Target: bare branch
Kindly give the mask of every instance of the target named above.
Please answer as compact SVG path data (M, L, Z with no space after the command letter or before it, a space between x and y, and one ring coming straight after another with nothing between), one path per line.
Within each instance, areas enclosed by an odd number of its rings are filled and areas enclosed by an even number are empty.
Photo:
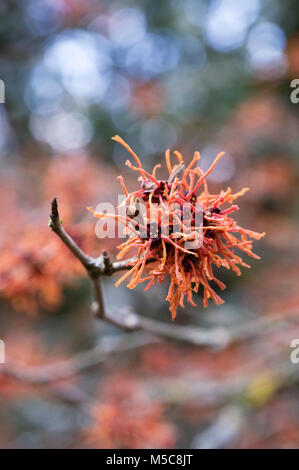
M100 277L98 276L99 277L92 278L94 289L95 296L97 300L97 308L95 314L96 317L100 319L104 319L105 317L105 309L103 295L102 285Z
M62 361L57 363L39 366L26 366L22 364L11 361L1 368L1 374L11 378L33 384L45 384L69 378L88 369L96 366L115 353L119 353L131 350L151 344L157 343L160 339L145 333L141 332L132 334L110 337L102 339L101 343L96 346L92 349L88 351L78 353L68 360Z

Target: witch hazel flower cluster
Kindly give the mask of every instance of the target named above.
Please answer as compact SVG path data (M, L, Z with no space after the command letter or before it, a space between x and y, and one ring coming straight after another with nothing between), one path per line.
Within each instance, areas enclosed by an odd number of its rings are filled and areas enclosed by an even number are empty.
M265 233L259 233L240 227L231 215L240 208L234 203L238 198L246 193L249 188L244 188L235 194L230 187L218 194L211 194L208 189L207 178L225 153L219 153L206 173L197 165L201 155L195 150L192 162L186 165L180 152L174 151L176 162L172 164L169 149L165 153L166 164L169 175L167 179L159 179L157 174L162 165L156 165L151 173L145 170L136 154L120 136L116 136L112 139L123 145L130 153L135 163L127 160L126 165L137 174L138 186L134 192L128 192L122 176L118 177L124 193L124 201L120 204L118 213L100 212L87 208L99 219L112 219L125 226L124 234L129 238L119 246L119 259L131 252L136 257L128 265L128 270L116 283L116 287L126 279L130 278L127 288L134 289L139 283L146 283L145 290L149 289L156 283L161 284L166 278L171 279L166 299L169 303L172 320L176 317L178 306L183 307L186 299L192 306L196 306L193 296L201 287L203 292L203 304L206 308L210 298L218 305L224 302L211 285L213 281L222 291L227 286L216 277L213 271L214 266L234 270L237 275L241 275L240 267L251 268L242 258L236 249L253 258L260 259L252 250L252 239L260 239Z

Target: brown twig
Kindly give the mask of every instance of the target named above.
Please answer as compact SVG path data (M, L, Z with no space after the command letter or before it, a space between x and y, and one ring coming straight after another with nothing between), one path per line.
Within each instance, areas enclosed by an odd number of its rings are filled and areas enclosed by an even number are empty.
M49 225L51 228L60 238L75 256L87 270L90 274L93 270L94 264L94 260L90 256L86 255L68 234L64 229L61 220L59 216L57 198L53 198L51 205L51 212L50 216Z

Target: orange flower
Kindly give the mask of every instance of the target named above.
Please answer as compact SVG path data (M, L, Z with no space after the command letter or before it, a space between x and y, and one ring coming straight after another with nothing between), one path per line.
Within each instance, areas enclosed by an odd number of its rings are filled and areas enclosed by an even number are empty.
M166 298L170 303L170 311L174 320L178 306L184 307L185 296L191 305L196 306L193 300L193 292L197 293L201 285L203 289L203 304L206 308L210 298L218 305L224 302L211 286L210 281L214 281L222 291L226 286L213 274L213 265L235 270L237 276L241 274L239 266L250 268L235 251L236 247L255 259L260 258L252 252L252 239L259 239L265 234L251 231L240 227L230 215L239 208L233 202L250 188L244 188L233 195L231 188L216 195L209 193L206 177L212 172L223 153L218 155L209 169L205 173L196 165L201 155L196 151L191 162L186 168L181 154L177 151L173 151L179 163L172 166L170 159L170 150L166 151L166 164L170 177L166 180L156 179L156 172L161 165L156 165L152 173L148 173L142 166L138 157L120 136L116 136L112 139L122 144L130 152L136 163L137 167L127 160L126 165L140 175L141 187L133 193L129 193L121 176L118 177L126 197L127 208L125 216L106 213L97 213L88 208L98 218L110 217L124 224L129 237L127 241L118 247L120 251L118 258L122 257L133 247L137 252L137 258L130 270L117 281L116 286L130 276L129 288L134 289L137 284L148 281L145 291L157 282L161 283L166 275L170 275L170 287ZM147 275L143 276L146 264L151 260L155 262L154 266Z

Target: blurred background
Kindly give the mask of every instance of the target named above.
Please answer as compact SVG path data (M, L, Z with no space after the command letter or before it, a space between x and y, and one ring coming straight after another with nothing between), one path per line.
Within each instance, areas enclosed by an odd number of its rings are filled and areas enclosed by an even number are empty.
M296 0L166 0L154 3L148 0L2 0L0 6L0 78L5 82L5 104L0 104L0 213L1 217L0 240L0 337L6 344L6 364L0 367L0 447L5 448L274 448L299 447L299 366L290 362L290 341L299 336L298 196L299 104L292 104L290 82L299 76L299 12ZM103 201L116 202L120 187L115 177L122 172L131 190L135 183L124 164L127 152L109 138L118 133L133 147L148 170L161 160L165 148L178 149L189 162L194 150L201 150L201 167L206 170L220 149L227 153L208 181L214 191L231 186L235 192L248 185L252 190L242 198L236 218L249 229L268 232L265 239L255 244L255 252L262 256L239 278L224 270L219 276L227 285L224 306L203 308L198 295L198 307L179 311L175 324L196 327L238 329L238 341L221 348L201 348L153 338L143 333L126 334L91 318L92 289L81 267L47 226L51 197L58 196L62 221L82 248L97 257L105 247L114 257L118 240L100 240L95 237L95 221L85 208ZM170 323L170 316L165 298L168 285L157 287L149 293L115 286L110 277L104 283L106 303L112 308L132 307L142 315Z

